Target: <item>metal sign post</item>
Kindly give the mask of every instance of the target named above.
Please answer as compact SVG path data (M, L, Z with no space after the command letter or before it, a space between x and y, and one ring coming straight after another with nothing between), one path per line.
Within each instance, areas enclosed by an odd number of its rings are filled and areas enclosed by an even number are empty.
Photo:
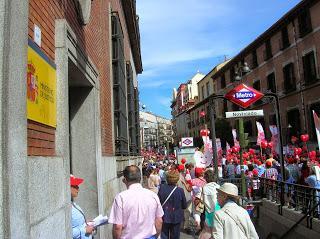
M239 118L238 121L239 128L239 132L240 150L240 161L241 177L242 193L242 197L246 197L246 190L245 175L243 161L243 157L242 152L243 154L244 140L244 133L243 118Z
M215 123L215 107L214 100L212 99L210 99L209 104L210 111L211 125L212 142L213 152L213 156L214 170L214 174L216 182L217 182L219 178L218 175L218 159L216 142L216 138Z

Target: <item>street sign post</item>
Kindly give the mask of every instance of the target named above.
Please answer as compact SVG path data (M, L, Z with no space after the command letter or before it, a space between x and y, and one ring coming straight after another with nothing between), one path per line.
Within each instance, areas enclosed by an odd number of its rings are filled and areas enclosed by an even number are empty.
M238 105L242 107L242 108L246 108L255 102L260 99L264 96L264 94L256 90L255 89L244 84L241 84L239 85L228 92L225 96L225 98Z
M229 112L225 112L226 114L226 118L233 118L250 117L262 116L264 115L263 110L251 110L249 111L237 111Z
M265 95L255 89L244 84L240 84L228 92L225 96L225 98L238 105L243 108L246 108L263 97ZM226 118L239 118L238 120L240 143L240 161L242 189L242 196L245 197L246 195L246 189L244 169L242 151L243 153L243 148L247 146L247 140L244 133L243 118L244 117L263 116L263 110L258 110L256 111L246 111L230 112L226 112Z

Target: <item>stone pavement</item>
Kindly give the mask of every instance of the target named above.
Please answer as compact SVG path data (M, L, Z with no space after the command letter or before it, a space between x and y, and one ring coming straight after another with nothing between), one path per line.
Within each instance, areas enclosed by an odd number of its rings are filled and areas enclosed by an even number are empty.
M181 232L180 237L180 239L193 239L195 238L191 235L189 235L183 232ZM197 239L198 237L199 236L194 237Z

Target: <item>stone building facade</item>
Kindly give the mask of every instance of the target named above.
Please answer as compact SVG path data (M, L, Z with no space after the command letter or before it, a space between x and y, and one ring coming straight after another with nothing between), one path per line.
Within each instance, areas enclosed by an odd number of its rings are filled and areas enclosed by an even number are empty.
M139 123L137 75L142 72L139 29L134 0L55 0L49 1L27 0L0 0L0 28L2 32L0 39L1 120L0 209L0 238L71 238L71 222L69 175L72 173L86 179L80 191L78 202L85 211L88 218L93 218L99 214L106 214L110 208L114 197L122 186L118 176L125 165L136 164L140 161L139 152ZM28 60L30 49L53 69L56 79L50 100L55 105L54 116L46 116L55 118L55 124L50 126L31 117L30 108L26 107L29 97L27 74L38 80L36 73L45 69ZM96 238L111 238L109 226L100 229ZM39 97L45 96L44 89L48 91L48 87L39 82ZM42 108L41 117L45 118L46 109Z
M172 123L170 119L167 119L161 116L156 115L150 112L140 111L140 125L141 147L147 149L149 148L160 149L167 147L173 143L173 138Z

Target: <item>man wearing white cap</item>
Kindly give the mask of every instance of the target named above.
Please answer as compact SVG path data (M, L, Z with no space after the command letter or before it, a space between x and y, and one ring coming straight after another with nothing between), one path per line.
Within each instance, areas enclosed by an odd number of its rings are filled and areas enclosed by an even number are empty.
M238 189L237 186L231 183L225 183L217 190L218 194L217 197L219 205L222 207L221 210L216 211L215 215L214 224L214 228L213 233L214 239L235 239L233 238L242 239L257 239L259 238L254 226L247 211L236 203L239 201Z

